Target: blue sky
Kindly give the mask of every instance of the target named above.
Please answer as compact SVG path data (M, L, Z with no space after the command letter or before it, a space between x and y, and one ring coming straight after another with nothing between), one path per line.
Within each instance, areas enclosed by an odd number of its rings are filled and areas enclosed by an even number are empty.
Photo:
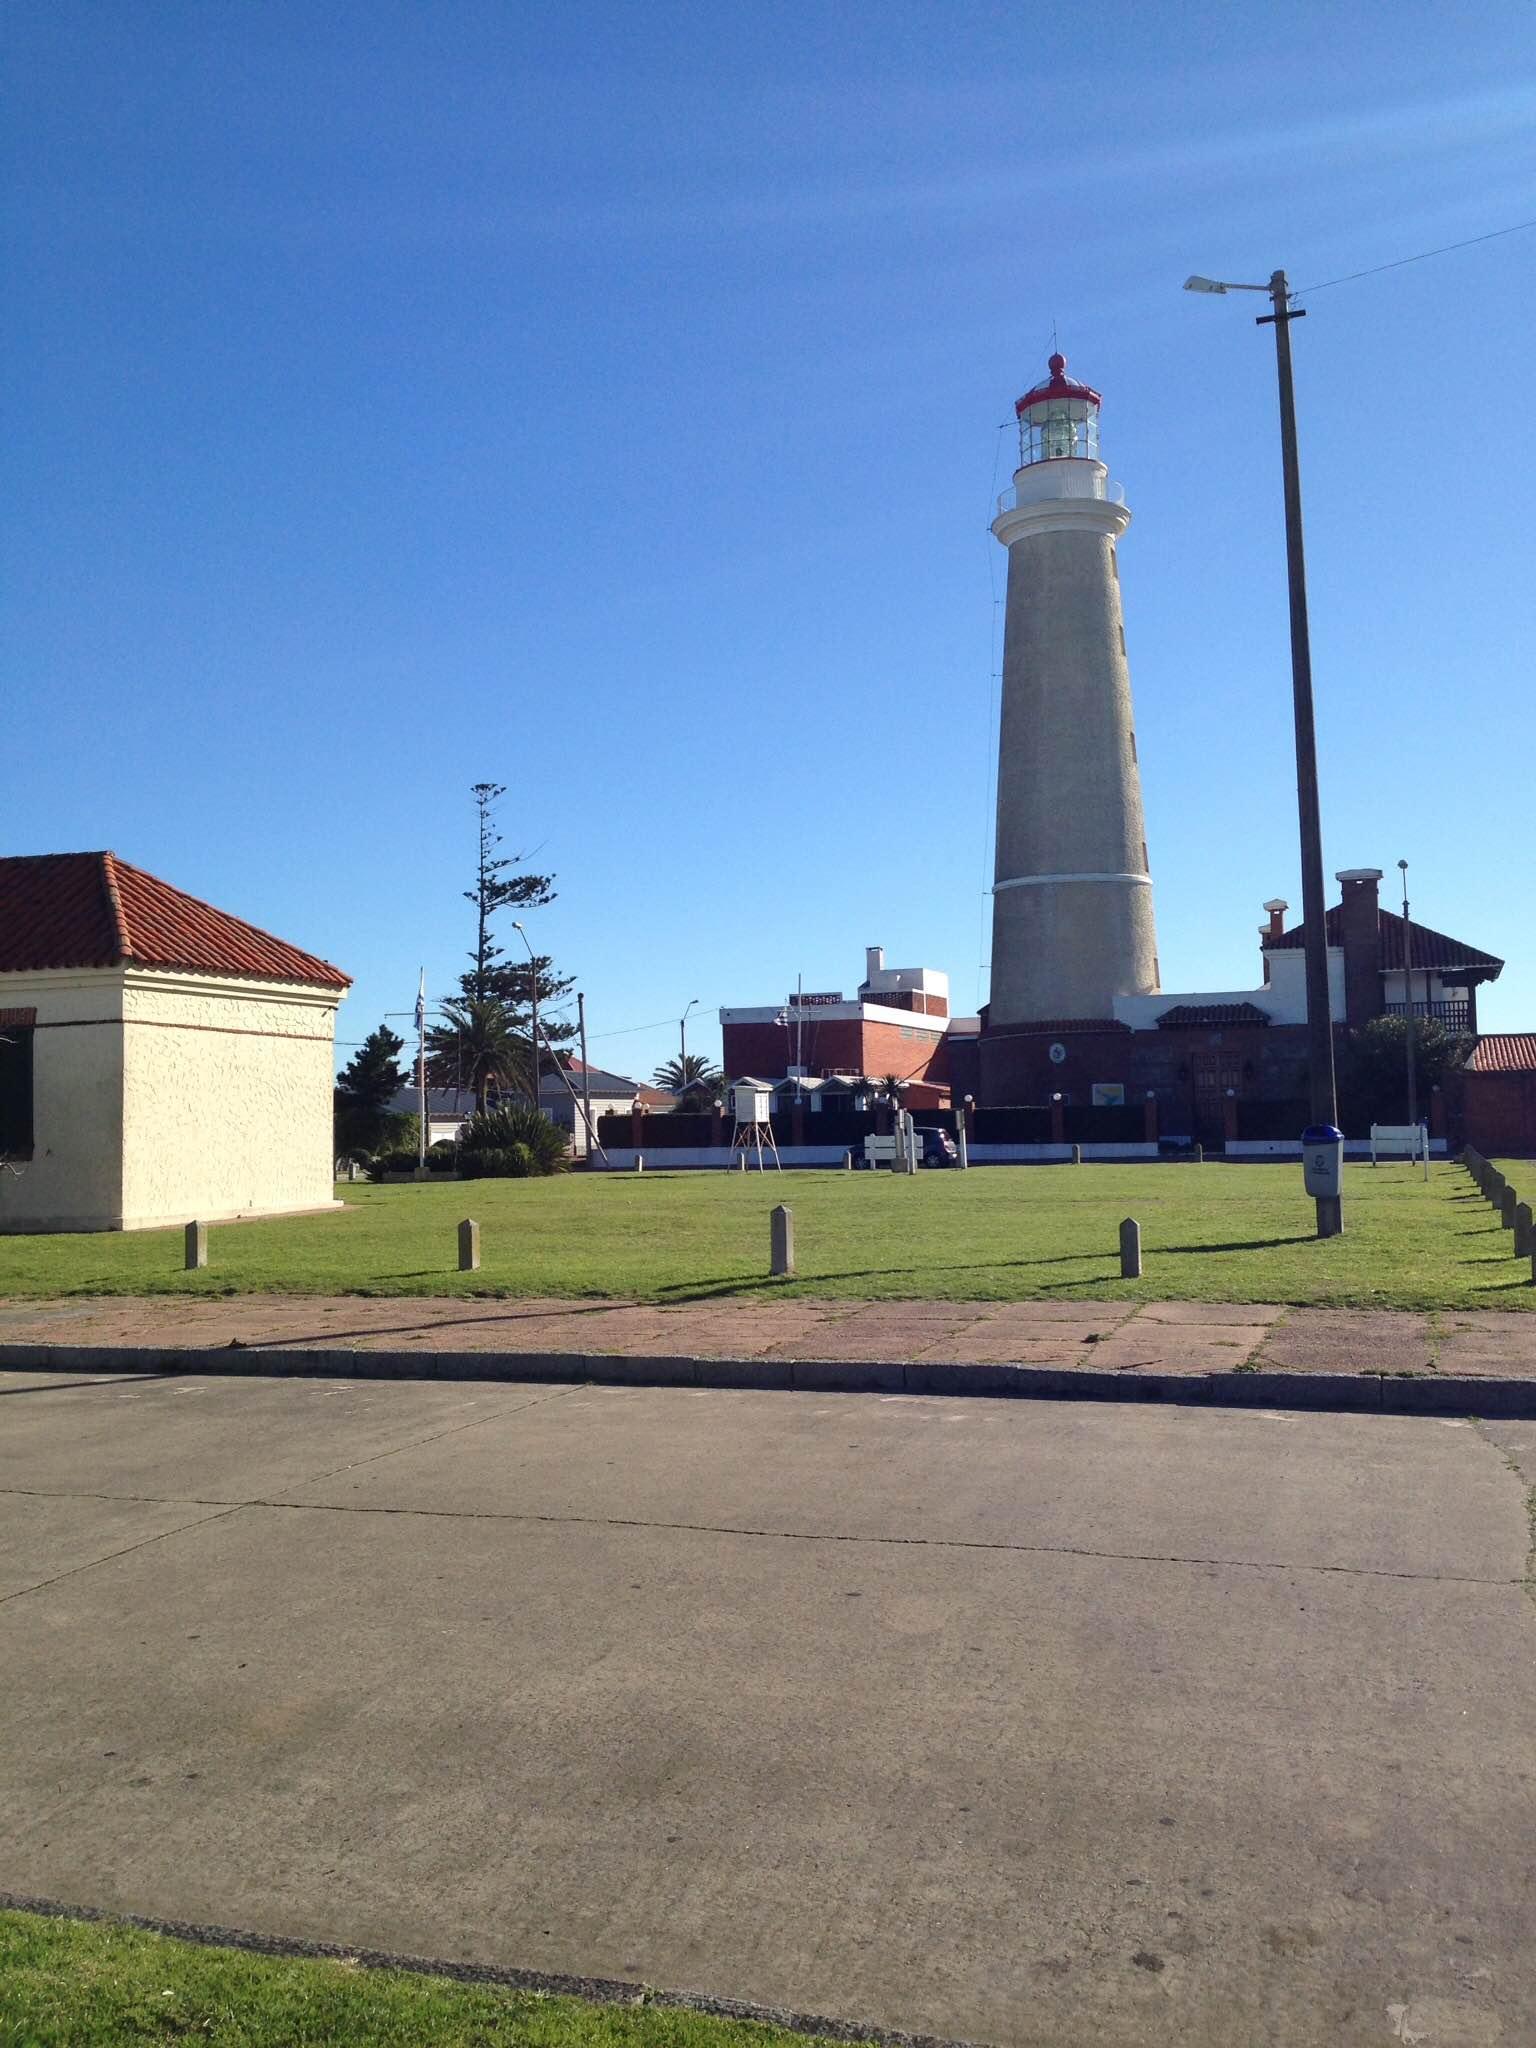
M958 1009L984 996L1000 554L985 521L1011 470L1011 401L1041 372L1054 324L1073 370L1105 393L1104 450L1136 516L1120 555L1165 984L1174 990L1251 985L1264 897L1299 899L1273 349L1251 300L1183 295L1188 272L1312 284L1536 215L1536 15L1520 7L1402 7L866 6L77 3L14 0L5 17L6 551L7 851L105 846L339 963L355 976L343 1040L455 977L471 937L472 781L506 781L505 835L558 874L559 898L529 929L587 992L594 1058L642 1074L675 1047L679 1012L857 984L866 942L951 973ZM1536 456L1529 339L1536 233L1314 293L1295 335L1328 869L1411 860L1415 914L1509 959L1482 1007L1485 1029L1536 1026L1530 491Z

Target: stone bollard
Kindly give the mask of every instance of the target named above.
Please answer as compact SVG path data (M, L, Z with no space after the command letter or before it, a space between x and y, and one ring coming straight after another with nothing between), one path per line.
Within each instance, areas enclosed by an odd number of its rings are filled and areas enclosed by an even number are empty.
M1486 1197L1496 1209L1500 1206L1505 1185L1504 1177L1496 1171L1491 1171L1483 1186L1483 1191Z
M458 1227L458 1269L462 1272L473 1272L480 1270L480 1228L477 1220L463 1219Z
M643 1154L637 1152L634 1163L634 1171L638 1174L644 1172L644 1161Z
M1193 1153L1194 1163L1203 1164L1204 1158L1203 1144L1197 1142L1193 1148Z
M1533 1213L1530 1203L1520 1203L1515 1209L1513 1250L1516 1257L1524 1257L1536 1252L1536 1233L1533 1229Z
M794 1240L792 1211L788 1206L780 1204L773 1209L770 1216L771 1236L770 1273L774 1276L791 1277L794 1272Z
M1139 1224L1136 1220L1127 1218L1121 1223L1119 1231L1121 1278L1140 1278L1142 1273L1141 1246Z
M1500 1202L1500 1223L1502 1228L1513 1231L1516 1226L1516 1212L1519 1205L1516 1190L1506 1182L1503 1189Z
M738 1153L737 1158L737 1163L738 1171L745 1173L748 1169L748 1164L747 1155L745 1149L741 1149Z
M854 1170L854 1158L852 1150L848 1150L844 1152L843 1165L844 1169L850 1171Z
M186 1270L205 1270L208 1266L208 1249L207 1226L200 1221L190 1221L185 1228L185 1257L184 1262Z
M1079 1166L1083 1163L1082 1156L1082 1148L1080 1144L1074 1143L1071 1149L1071 1163L1075 1166Z

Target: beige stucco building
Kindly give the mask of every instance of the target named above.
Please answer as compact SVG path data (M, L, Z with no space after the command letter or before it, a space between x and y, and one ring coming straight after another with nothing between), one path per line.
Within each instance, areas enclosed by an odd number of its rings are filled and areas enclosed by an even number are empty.
M337 968L184 893L106 852L0 859L0 1231L116 1230L320 1209L334 1205L332 1111L335 1016L350 982Z

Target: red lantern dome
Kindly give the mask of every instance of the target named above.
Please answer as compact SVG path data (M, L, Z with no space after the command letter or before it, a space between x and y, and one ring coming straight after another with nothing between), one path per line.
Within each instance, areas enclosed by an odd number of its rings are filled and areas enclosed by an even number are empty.
M1049 378L1035 385L1016 402L1016 414L1022 419L1026 410L1053 400L1071 400L1082 401L1096 409L1102 405L1101 395L1090 387L1066 376L1066 357L1057 351L1048 360Z

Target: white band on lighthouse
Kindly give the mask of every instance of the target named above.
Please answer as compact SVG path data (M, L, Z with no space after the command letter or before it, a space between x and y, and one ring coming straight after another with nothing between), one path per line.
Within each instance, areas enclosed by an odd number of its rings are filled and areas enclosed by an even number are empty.
M1053 883L1122 882L1147 887L1151 886L1150 874L1129 872L1107 873L1057 872L1018 877L996 882L993 886L993 892L1014 888L1046 885Z

